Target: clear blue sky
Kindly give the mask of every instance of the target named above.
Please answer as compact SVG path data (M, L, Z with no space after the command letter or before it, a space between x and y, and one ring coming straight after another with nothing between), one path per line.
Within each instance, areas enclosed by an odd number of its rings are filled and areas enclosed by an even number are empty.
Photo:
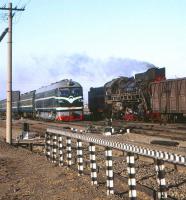
M23 91L38 87L48 81L49 83L55 79L51 74L52 67L56 70L61 67L67 68L65 58L70 63L74 63L81 68L86 69L91 67L100 71L99 75L104 77L101 66L109 63L108 59L112 58L117 59L117 58L124 59L128 58L148 62L160 67L166 67L167 77L186 77L186 0L62 0L58 1L44 0L31 0L20 17L18 13L14 20L13 37L14 89L18 89L24 87ZM4 69L6 64L7 40L7 36L0 45L0 89L2 92L0 96L4 95L5 73ZM58 71L62 74L55 78L64 78L63 74L70 76L74 79L82 80L82 84L87 84L87 89L91 84L86 76L92 77L94 72L90 70L90 74L81 75L77 73L70 73L71 69L66 71ZM20 7L30 0L13 0L13 6L19 3ZM28 77L29 82L19 80L28 71L32 77ZM101 83L100 76L96 82L95 78L92 85L104 84L102 83L107 80L105 77ZM6 26L6 22L2 22L0 28L1 33ZM73 61L75 55L81 55L81 59ZM126 75L121 70L117 75ZM89 60L88 65L84 60L88 57ZM131 68L131 74L137 70ZM42 81L47 78L52 80ZM1 4L9 2L5 0ZM100 66L96 69L96 65Z

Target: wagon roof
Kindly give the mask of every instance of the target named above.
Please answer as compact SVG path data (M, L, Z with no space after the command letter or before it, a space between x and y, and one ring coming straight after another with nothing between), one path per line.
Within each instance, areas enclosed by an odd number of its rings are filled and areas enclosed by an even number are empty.
M20 91L12 91L12 100L14 100L14 98L19 99L20 97ZM1 102L3 102L7 100L5 99L1 100L0 101Z
M169 79L164 80L156 82L152 82L151 85L154 84L156 84L168 82L180 81L184 80L182 81L186 81L186 77L183 77L183 78Z

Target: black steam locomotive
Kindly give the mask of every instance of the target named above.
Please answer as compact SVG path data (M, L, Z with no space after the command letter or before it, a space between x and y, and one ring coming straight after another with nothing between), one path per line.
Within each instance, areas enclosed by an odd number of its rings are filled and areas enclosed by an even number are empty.
M153 82L159 82L165 79L165 68L158 68L154 67L147 70L146 72L137 74L133 77L121 77L114 79L106 84L102 87L96 88L90 88L88 95L89 108L92 114L94 119L101 118L106 118L104 117L110 118L110 117L118 119L123 119L127 121L134 120L137 118L144 118L150 113L152 109L151 104L151 93L150 89L149 84Z

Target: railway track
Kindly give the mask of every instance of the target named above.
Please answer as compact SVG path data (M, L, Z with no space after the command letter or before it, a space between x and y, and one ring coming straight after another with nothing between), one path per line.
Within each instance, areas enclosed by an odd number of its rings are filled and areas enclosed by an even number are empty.
M157 137L158 137L171 140L186 141L186 124L171 124L163 125L148 123L130 123L132 122L127 123L122 121L113 121L113 127L117 129L123 128L124 129L130 129L130 132L142 135ZM95 122L89 122L84 121L80 122L65 122L66 125L71 126L79 127L80 128L85 127L94 126L99 129L103 129L106 125L105 121Z
M105 162L105 145L113 145L113 156L112 158L113 162L114 178L116 193L118 195L122 198L126 197L126 192L118 191L118 187L124 182L126 183L128 179L128 174L127 169L128 165L126 161L125 155L120 153L124 152L118 149L114 149L114 145L118 144L118 148L120 148L120 144L118 143L122 143L122 140L118 141L117 138L110 137L106 137L101 135L97 135L91 134L87 136L74 133L69 133L65 131L63 132L60 130L49 128L47 132L57 134L62 134L63 136L68 137L72 139L72 153L71 151L72 159L72 165L71 167L77 171L77 159L73 157L76 155L76 142L78 137L83 143L83 149L82 147L83 155L83 160L85 168L89 165L89 155L88 148L89 140L96 141L94 142L98 145L96 149L96 161L98 168L98 177L101 176L102 178L97 180L98 182L105 183L105 178L106 180L105 173L106 169ZM158 188L154 163L153 159L146 161L140 159L136 155L135 160L136 177L137 187L138 191L142 191L148 195L150 199L156 199L156 197ZM168 199L184 199L185 195L186 187L186 176L185 172L181 173L172 167L166 164L166 179L168 190L169 188L168 195ZM66 159L68 152L66 146L66 141L67 140L63 139L63 151L64 153L63 155ZM87 170L84 170L85 175ZM118 181L121 183L119 185ZM120 154L118 154L119 150Z
M137 160L137 172L138 176L137 181L137 186L138 190L144 192L150 196L155 195L154 191L158 188L154 187L156 179L155 173L152 167L148 168L148 162ZM32 131L35 131L42 136L46 129L49 125L55 128L58 127L58 128L63 127L73 126L79 129L85 128L89 125L92 125L100 127L104 127L103 122L98 123L98 122L94 123L78 122L60 124L53 122L45 122L29 120L27 122L30 124ZM182 187L186 188L185 181L186 183L186 175L181 174L174 169L169 169L166 173L172 176L170 176L171 181L168 179L169 186L167 186L171 188L170 191L169 199L184 199L180 194L180 189L182 192ZM118 181L122 181L126 182L128 180L126 172L126 163L123 158L119 157L120 158L113 156L113 160L115 168L114 169L115 173L113 174ZM167 147L155 145L146 144L145 142L141 141L127 141L124 137L122 141L134 145L139 145L143 147L149 147L154 148L157 150L161 150L163 149L175 153L180 153L185 155L185 151L183 149L172 147ZM105 165L103 161L104 154L100 151L97 156L100 161L99 166L102 171L102 173L100 169L100 173L105 174ZM125 135L115 135L113 136L109 136L110 140L114 140L122 143L121 138ZM21 128L21 121L15 121L13 124L15 128ZM125 195L121 192L117 191L116 194L123 198ZM171 179L175 180L173 185L169 183L173 180ZM100 139L105 137L99 134ZM76 152L75 146L73 149L74 153ZM153 184L153 187L149 187L149 184ZM74 165L75 170L77 165ZM88 158L87 158L86 162L88 162ZM65 143L64 146L65 149ZM87 155L88 156L88 152Z
M163 131L163 127L157 124L137 123L135 127L134 128L134 123L127 123L127 124L120 121L115 121L114 120L113 125L116 129L124 128L125 129L129 128L131 131L131 135L134 133L139 135L140 136L137 140L129 137L131 136L124 134L114 135L110 137L113 137L119 141L126 141L130 143L147 147L151 147L155 148L159 150L163 149L168 151L177 152L178 154L182 153L186 153L186 146L170 147L167 146L165 141L165 145L157 145L151 144L151 140L160 140L164 141L165 139L169 139L169 141L175 140L179 142L180 141L186 141L186 129L180 131L174 132L174 129L170 129L172 128L172 126L176 127L176 125L172 125L169 126L165 128L166 131ZM40 136L43 137L46 130L49 126L51 126L55 128L66 127L74 127L74 128L86 130L88 127L92 126L96 129L94 130L95 134L100 134L100 130L104 132L105 123L104 121L96 122L88 122L84 121L78 122L67 122L63 123L51 122L40 121L30 120L24 120L24 122L30 123L29 124L32 132L36 132L36 136ZM19 120L17 121L13 121L13 127L16 128L21 128L23 121ZM152 136L152 139L147 139L145 142L142 138L139 138L143 136ZM5 126L5 121L1 121L2 126L6 127ZM183 127L185 126L181 125L183 129ZM169 133L168 130L169 130L171 131ZM178 126L180 127L180 125L177 125Z

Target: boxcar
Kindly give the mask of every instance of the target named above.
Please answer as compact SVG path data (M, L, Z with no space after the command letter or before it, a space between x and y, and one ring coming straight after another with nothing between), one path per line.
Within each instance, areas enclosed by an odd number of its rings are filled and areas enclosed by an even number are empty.
M6 98L5 100L1 100L0 103L0 116L3 117L5 116L6 110Z
M17 117L19 114L19 107L20 95L20 91L13 91L12 94L12 111Z
M19 107L20 111L20 115L23 117L29 117L34 118L35 114L35 107L34 103L35 95L35 89L34 91L26 92L28 93L21 94L20 99L20 105Z
M12 111L13 115L11 116L16 117L20 116L19 115L19 107L20 95L20 91L12 91ZM4 116L6 112L7 100L5 99L3 100L1 100L0 103L0 109L1 115L2 115Z
M169 120L173 121L180 120L184 117L186 116L186 78L181 78L183 79L175 79L163 81L159 82L160 83L155 82L151 84L151 98L152 112L161 115L166 116Z

